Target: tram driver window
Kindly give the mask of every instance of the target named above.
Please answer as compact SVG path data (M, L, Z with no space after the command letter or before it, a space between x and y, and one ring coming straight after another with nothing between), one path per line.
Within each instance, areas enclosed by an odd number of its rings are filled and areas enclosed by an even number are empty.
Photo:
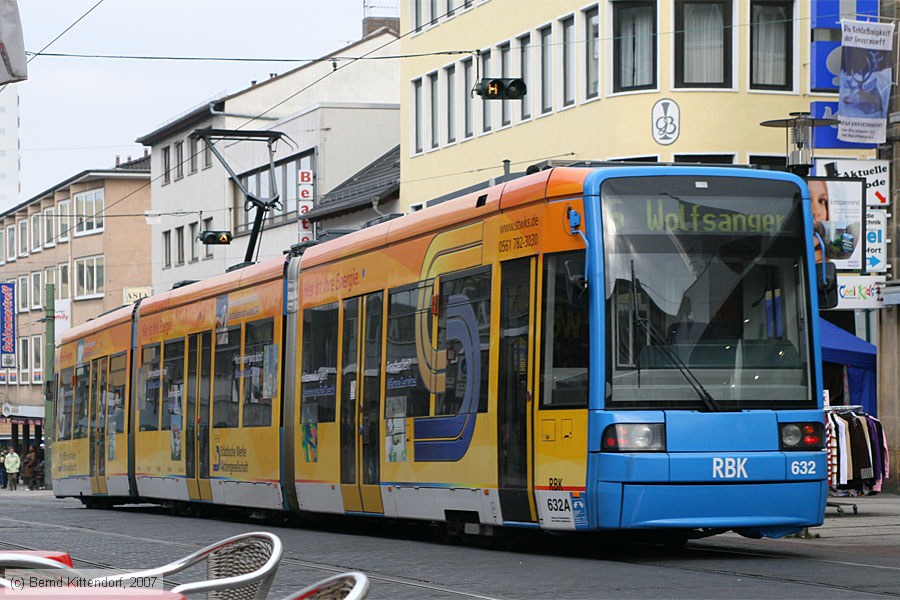
M588 406L589 330L588 323L588 309L585 302L574 302L567 272L567 264L584 264L584 251L546 256L544 262L543 328L541 342L541 408L576 408Z
M336 410L338 339L338 303L335 302L304 310L301 388L302 407L301 416L303 423L328 422L335 422Z
M271 425L273 398L277 395L278 385L278 348L274 341L274 319L270 318L246 324L245 333L246 337L243 364L244 390L243 427L265 427Z
M385 417L390 418L428 416L430 409L430 395L422 376L422 370L427 367L419 364L419 357L427 350L431 355L431 348L422 348L423 352L418 351L417 338L422 340L421 344L427 343L430 337L426 332L430 331L430 310L417 311L417 306L430 307L432 284L427 283L391 292L389 296L387 331L386 392ZM424 335L417 337L417 330Z
M156 431L159 427L159 397L161 384L160 379L160 343L142 346L141 355L140 382L139 387L140 392L139 405L139 431Z
M216 338L213 396L213 428L235 428L239 426L240 375L241 347L241 326L236 326L217 333Z

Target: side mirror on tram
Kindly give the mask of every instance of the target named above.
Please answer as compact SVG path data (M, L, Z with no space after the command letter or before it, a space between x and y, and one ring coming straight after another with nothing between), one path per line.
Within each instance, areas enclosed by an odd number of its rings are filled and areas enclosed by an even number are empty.
M564 264L566 272L566 284L567 300L569 305L575 308L582 308L587 306L587 293L588 283L585 274L585 265L583 260L572 259L566 260Z
M829 309L838 306L837 279L836 268L833 262L816 263L816 276L818 292L818 301L820 309Z

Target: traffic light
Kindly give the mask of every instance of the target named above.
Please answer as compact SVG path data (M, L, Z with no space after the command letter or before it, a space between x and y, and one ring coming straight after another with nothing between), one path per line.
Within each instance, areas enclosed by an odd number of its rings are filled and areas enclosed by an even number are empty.
M199 234L198 238L201 243L207 245L226 245L231 243L233 236L231 232L227 231L204 231Z
M523 79L519 78L483 78L475 86L475 93L481 96L485 99L508 99L517 100L523 98L527 92L527 87Z

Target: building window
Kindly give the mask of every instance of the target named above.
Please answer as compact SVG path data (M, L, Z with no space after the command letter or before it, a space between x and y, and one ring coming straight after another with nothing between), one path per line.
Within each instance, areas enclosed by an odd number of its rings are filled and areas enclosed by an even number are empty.
M439 147L439 99L438 76L437 72L428 75L430 99L430 134L431 138L430 145L431 149Z
M654 1L636 0L638 1L613 1L613 26L614 46L613 59L614 63L613 82L615 92L645 89L653 89L656 85L656 6Z
M446 111L447 117L446 121L447 137L447 143L449 144L456 141L456 97L457 93L456 84L456 71L455 66L450 66L445 69L446 88L446 101L447 107Z
M5 264L5 258L6 254L5 247L5 230L0 225L0 265Z
M203 224L204 231L209 231L213 230L213 220L211 217L204 219ZM213 258L213 245L205 245L204 258Z
M30 342L30 337L19 337L19 362L20 374L19 383L26 384L30 382L30 360L31 354L29 342Z
M30 279L28 275L23 275L18 278L17 292L18 296L18 312L28 312L30 306L29 299Z
M593 98L598 97L599 93L599 17L597 8L594 8L584 13L585 19L587 42L585 46L586 52L585 58L586 72L586 98Z
M715 0L676 0L675 7L675 87L731 87L731 2Z
M482 99L482 117L483 115L482 128L482 132L490 132L492 129L492 122L493 118L492 109L492 100ZM487 78L491 77L491 50L485 50L481 57L482 77Z
M76 291L75 295L76 299L95 296L104 293L104 279L105 275L104 270L105 261L103 256L93 256L75 260L76 280Z
M208 141L204 141L204 168L211 167L212 163L212 150L210 145Z
M551 27L547 26L539 31L541 58L540 68L541 74L541 114L549 113L553 109L552 54L552 34Z
M189 138L189 163L190 173L194 173L198 170L197 166L198 162L198 139L193 137Z
M430 12L431 19L429 24L433 25L436 24L439 16L438 4L438 0L430 0L429 4Z
M56 226L55 209L51 207L44 210L43 216L44 220L44 245L47 247L51 247L55 245L56 239Z
M182 178L184 175L184 165L183 146L183 142L179 141L174 144L174 152L175 166L176 178Z
M41 213L36 213L31 216L31 220L32 252L37 252L41 251L42 243L43 226L41 220Z
M44 282L45 286L50 285L56 285L56 277L55 268L49 267L44 269Z
M498 51L500 60L500 74L501 78L509 78L511 71L510 61L511 57L510 44L504 44L498 47ZM508 126L511 122L511 101L504 98L501 102L501 126Z
M167 230L162 233L163 239L163 246L164 268L172 267L171 240L171 230Z
M464 120L464 138L471 138L474 134L474 104L471 91L475 86L473 61L470 59L463 62L464 87L463 94L463 98L464 104L463 108Z
M71 227L70 214L70 200L65 200L58 203L59 217L58 240L60 243L69 241L69 231Z
M76 220L75 235L84 235L102 232L104 228L104 217L105 201L103 188L77 194L74 197L75 202Z
M412 19L414 26L416 32L422 31L421 30L423 19L422 15L423 13L423 0L413 0L412 3L413 17Z
M184 226L175 228L175 243L176 261L176 265L183 265L185 261L184 240Z
M751 89L791 90L792 86L792 26L793 2L757 0L751 3L750 33Z
M424 148L423 115L422 80L418 79L413 82L413 113L414 147L415 153L421 153Z
M39 334L31 336L32 358L32 383L38 385L43 383L43 375L42 371L43 361L43 354L44 350L43 345L43 336Z
M196 262L199 258L199 253L198 228L199 224L196 222L190 224L190 239L189 241L191 249L191 262Z
M6 229L6 255L7 261L14 261L16 258L16 225L8 225Z
M166 146L162 148L161 160L162 164L162 170L163 184L168 184L171 180L170 146Z
M531 35L526 35L518 38L520 55L520 74L526 84L526 88L531 85ZM521 111L520 116L522 120L528 120L531 116L531 103L530 96L526 95L521 102Z
M42 298L42 272L31 272L31 309L43 309Z
M27 220L18 221L19 237L19 256L28 256L29 241L28 243L29 235L29 224Z
M575 54L576 50L575 45L575 24L573 16L561 21L563 49L562 47L563 69L563 105L568 106L574 104L575 100L575 87L576 75Z
M57 293L57 299L67 299L70 297L69 274L69 262L58 264L58 271L59 279Z

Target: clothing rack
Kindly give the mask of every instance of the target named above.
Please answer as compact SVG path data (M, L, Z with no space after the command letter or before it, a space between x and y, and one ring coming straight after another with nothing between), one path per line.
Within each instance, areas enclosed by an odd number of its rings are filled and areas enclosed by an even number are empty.
M826 507L831 507L836 508L839 516L843 516L845 513L845 507L851 507L853 511L853 514L858 514L858 507L856 503L831 501L826 501ZM863 409L863 405L840 405L836 406L829 406L825 407L825 411L840 412L845 412L850 411L855 412Z

